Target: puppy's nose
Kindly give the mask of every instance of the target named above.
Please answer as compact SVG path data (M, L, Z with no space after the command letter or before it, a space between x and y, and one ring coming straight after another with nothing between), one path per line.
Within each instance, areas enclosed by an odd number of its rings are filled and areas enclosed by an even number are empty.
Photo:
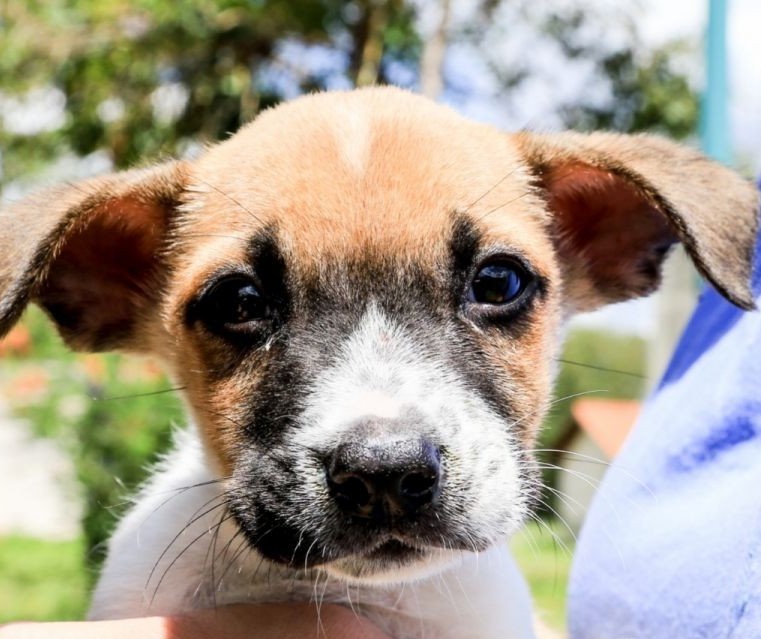
M419 439L393 440L378 440L341 444L334 452L327 465L327 480L330 491L335 501L345 513L356 516L384 520L400 515L413 515L423 507L434 502L438 496L441 478L440 449L429 442Z

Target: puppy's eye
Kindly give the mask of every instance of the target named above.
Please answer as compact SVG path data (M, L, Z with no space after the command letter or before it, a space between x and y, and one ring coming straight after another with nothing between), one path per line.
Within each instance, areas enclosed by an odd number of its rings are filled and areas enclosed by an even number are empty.
M210 326L235 330L241 328L250 323L271 318L272 311L267 301L252 281L241 277L231 277L222 280L214 285L206 294L201 301L201 319Z
M489 263L482 266L477 272L472 281L469 293L470 301L480 304L493 305L506 305L519 299L532 281L532 277L525 268L515 263L507 261Z

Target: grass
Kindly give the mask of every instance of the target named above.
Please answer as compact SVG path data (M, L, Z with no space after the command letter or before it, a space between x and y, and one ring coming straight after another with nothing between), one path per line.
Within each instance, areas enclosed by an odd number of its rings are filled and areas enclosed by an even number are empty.
M510 545L514 556L528 582L532 592L535 607L542 620L550 626L558 630L564 630L566 625L566 601L567 585L574 543L566 529L559 524L548 524L546 528L532 522L513 538Z
M83 541L52 542L20 537L0 538L0 623L18 620L48 621L55 620L74 620L83 618L87 605L87 587L88 579L83 560L84 546Z

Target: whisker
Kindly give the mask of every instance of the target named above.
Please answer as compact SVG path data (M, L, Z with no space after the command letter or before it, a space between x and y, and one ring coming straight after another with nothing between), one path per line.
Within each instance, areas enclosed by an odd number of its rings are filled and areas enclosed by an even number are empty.
M598 491L602 481L583 472L547 463L537 462L537 468L542 468L550 470L555 470L566 473L576 478L590 486L600 497L612 511L613 515L619 523L622 521L620 513L615 504L606 496ZM542 504L546 506L547 504Z
M628 376L639 379L647 379L646 375L630 371L606 367L595 364L580 362L563 358L555 358L558 362L566 364L573 365L590 369L605 372Z
M531 194L527 191L516 197L493 208L485 213L479 217L477 221L483 221L487 217L500 209L513 203Z
M219 578L217 589L218 592L220 590L225 577L233 566L235 566L246 551L250 551L251 548L244 533L241 537L241 543L240 543L228 562ZM261 565L261 561L254 574L255 575ZM231 538L234 539L238 536L238 533Z
M231 479L231 475L222 477L206 480L180 487L171 489L163 492L165 493L174 492L183 492L188 490L211 485L219 483L223 483Z
M616 472L620 472L629 479L636 483L639 487L647 492L652 498L655 494L650 486L643 480L619 464L615 464L592 456L579 453L573 451L558 449L532 449L532 452L547 452L558 453L560 457L571 457L571 459L580 463L586 463L602 465L608 467ZM547 462L543 462L553 467L549 469L568 471L569 469Z
M463 212L465 213L469 212L472 208L486 197L491 193L515 173L516 169L512 169L499 180L479 197L466 207Z
M533 513L529 513L529 518L535 521L547 531L552 539L554 544L559 547L570 557L572 553L567 545L551 527L542 519Z
M97 397L95 396L90 397L91 400L95 402L104 402L153 396L182 391L186 390L187 386L178 386L180 387L175 387L140 393L118 396Z
M530 450L527 452L536 453L554 453L561 457L569 456L575 458L576 461L606 466L611 467L612 463L603 459L569 450L553 448L535 448Z
M141 523L140 527L151 517L154 515L169 502L191 490L227 481L229 477L214 479L200 482L186 486L175 488L169 490L157 492L156 495L169 494L169 496L164 500L149 513L146 516ZM229 491L224 491L221 495L217 495L203 504L202 507L219 497L223 495L229 494Z
M570 535L571 539L576 543L578 541L575 533L571 527L562 515L558 511L545 501L539 502L542 507L546 508L552 512L555 517L563 525Z
M608 392L607 390L601 389L591 390L575 393L558 398L553 399L548 406L551 407L568 400L581 396L591 394ZM510 424L510 428L514 428L522 423L526 420L534 416L542 410L542 408L538 408L535 410L531 411L522 417L516 420Z
M584 506L579 500L568 495L562 491L547 484L543 484L542 489L544 491L548 491L554 495L558 499L576 516L578 514L584 510ZM540 505L547 506L546 502L540 502Z
M224 413L219 411L215 411L207 408L206 410L209 414L226 419L228 421L238 428L240 429L244 429L245 425L237 420Z
M249 242L249 239L244 237L234 235L214 233L186 233L188 234L183 234L183 238L215 238L230 239L242 242Z
M196 521L209 514L218 508L223 507L227 507L228 503L226 499L226 494L221 494L209 500L198 509L200 510L207 504L221 498L222 502L211 507L195 516L191 515L191 520L186 523L176 534L170 541L159 556L150 572L146 581L145 586L147 588L160 563L174 544Z
M207 552L204 558L202 572L205 572L205 568L210 555L211 556L210 571L212 606L213 608L217 608L217 591L215 587L215 567L216 561L215 559L217 542L221 528L222 519L229 510L225 507L220 517L220 524L215 527L211 543L207 549Z
M163 572L154 590L151 600L152 605L164 580L169 572L179 560L191 547L205 536L212 534L212 529L207 529L192 539L172 560ZM227 521L233 517L232 513L227 515L220 519L214 527L217 528L221 526Z
M586 395L601 393L605 393L610 392L606 389L594 389L592 390L582 391L564 396L559 398L556 398L551 401L549 405L553 406L564 401L578 397Z
M214 185L204 180L199 178L199 181L215 191L235 204L242 210L260 224L264 224L264 222L249 209L236 199Z

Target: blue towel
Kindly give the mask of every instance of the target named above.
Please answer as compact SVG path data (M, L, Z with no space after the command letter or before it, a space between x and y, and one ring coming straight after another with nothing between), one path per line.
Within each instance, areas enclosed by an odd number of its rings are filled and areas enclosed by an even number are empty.
M590 511L578 543L569 590L569 624L572 639L761 639L761 312L744 313L721 298L713 289L705 290L660 385L646 403L638 424L606 477ZM761 309L761 270L758 258L754 274L754 293Z

